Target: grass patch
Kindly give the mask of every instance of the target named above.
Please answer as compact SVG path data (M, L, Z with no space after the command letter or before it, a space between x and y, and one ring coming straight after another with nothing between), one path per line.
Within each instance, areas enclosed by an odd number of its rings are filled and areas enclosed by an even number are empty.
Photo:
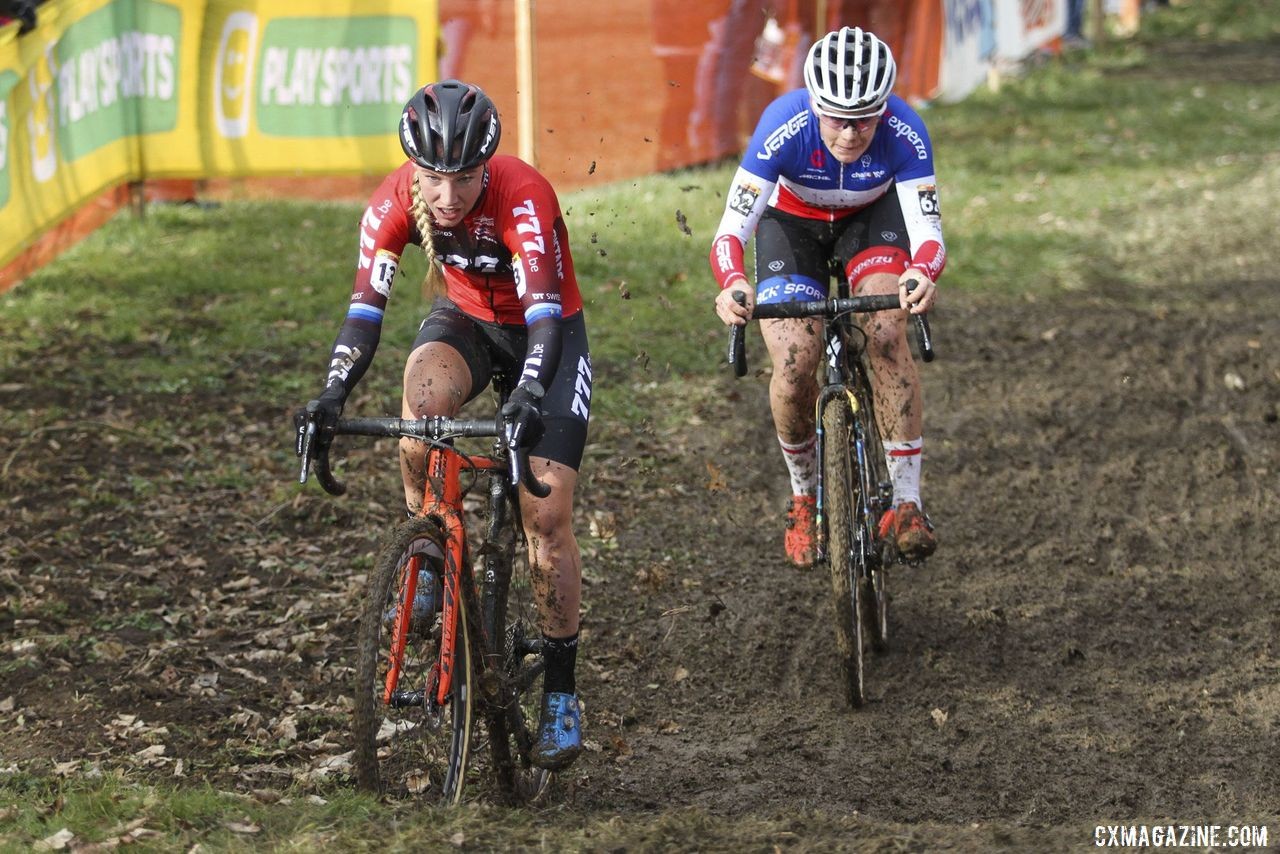
M1083 828L1076 833L987 825L955 828L927 825L905 826L815 811L775 817L717 817L695 809L680 809L656 815L620 816L585 816L563 806L535 810L510 810L474 805L448 810L413 804L387 804L340 789L321 795L263 790L243 796L206 787L179 788L128 781L109 776L71 781L12 775L0 784L0 798L15 805L0 816L0 849L25 851L41 840L63 838L64 844L141 845L147 850L243 851L247 850L294 851L527 850L585 851L772 850L803 845L808 850L917 850L944 837L973 850L988 849L997 843L1027 845L1048 839L1091 838Z

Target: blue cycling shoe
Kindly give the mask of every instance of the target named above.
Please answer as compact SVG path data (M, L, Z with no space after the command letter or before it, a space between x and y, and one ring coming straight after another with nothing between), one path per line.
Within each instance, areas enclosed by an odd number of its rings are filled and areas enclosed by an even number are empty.
M538 740L529 759L535 766L552 771L560 771L569 766L582 751L581 719L579 702L575 694L552 692L544 695L538 730Z

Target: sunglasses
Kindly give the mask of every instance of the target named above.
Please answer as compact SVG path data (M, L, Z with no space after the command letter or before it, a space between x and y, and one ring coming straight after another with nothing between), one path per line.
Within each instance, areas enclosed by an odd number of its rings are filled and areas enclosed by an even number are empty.
M831 129L841 131L848 127L852 127L855 131L862 133L873 127L878 123L880 116L876 115L867 117L851 118L832 116L817 112L821 124Z

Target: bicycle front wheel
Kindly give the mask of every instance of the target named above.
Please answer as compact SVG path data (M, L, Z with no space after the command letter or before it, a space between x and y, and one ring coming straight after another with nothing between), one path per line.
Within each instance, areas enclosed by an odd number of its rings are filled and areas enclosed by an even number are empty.
M860 544L856 532L856 477L851 456L852 413L846 400L842 397L833 399L822 410L822 422L824 433L823 456L824 511L827 534L827 552L832 584L837 650L849 702L854 707L862 706L865 699L863 664L863 610L858 565Z
M399 796L423 796L449 805L461 800L469 756L473 715L471 637L462 601L457 602L451 626L445 627L439 607L414 610L416 587L442 570L443 531L432 519L413 518L398 526L384 543L368 582L358 630L354 722L354 762L360 787ZM452 646L451 686L443 703L437 702L443 645ZM435 585L437 603L441 585Z

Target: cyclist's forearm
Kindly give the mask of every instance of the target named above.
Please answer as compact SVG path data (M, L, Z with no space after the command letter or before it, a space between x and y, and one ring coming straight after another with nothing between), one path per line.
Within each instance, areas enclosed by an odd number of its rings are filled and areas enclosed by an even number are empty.
M380 337L380 326L348 317L339 332L331 352L325 385L326 389L340 388L344 399L352 390L372 362Z
M911 267L918 269L936 282L946 264L946 252L942 229L941 213L935 176L931 174L924 177L898 182L896 189L903 215L911 248Z
M721 290L734 285L748 285L748 280L745 273L744 244L738 237L732 234L718 235L713 244L709 258L712 271Z
M534 321L528 328L528 337L526 355L519 381L536 380L544 389L549 387L559 365L562 349L562 322L559 316L547 316Z

